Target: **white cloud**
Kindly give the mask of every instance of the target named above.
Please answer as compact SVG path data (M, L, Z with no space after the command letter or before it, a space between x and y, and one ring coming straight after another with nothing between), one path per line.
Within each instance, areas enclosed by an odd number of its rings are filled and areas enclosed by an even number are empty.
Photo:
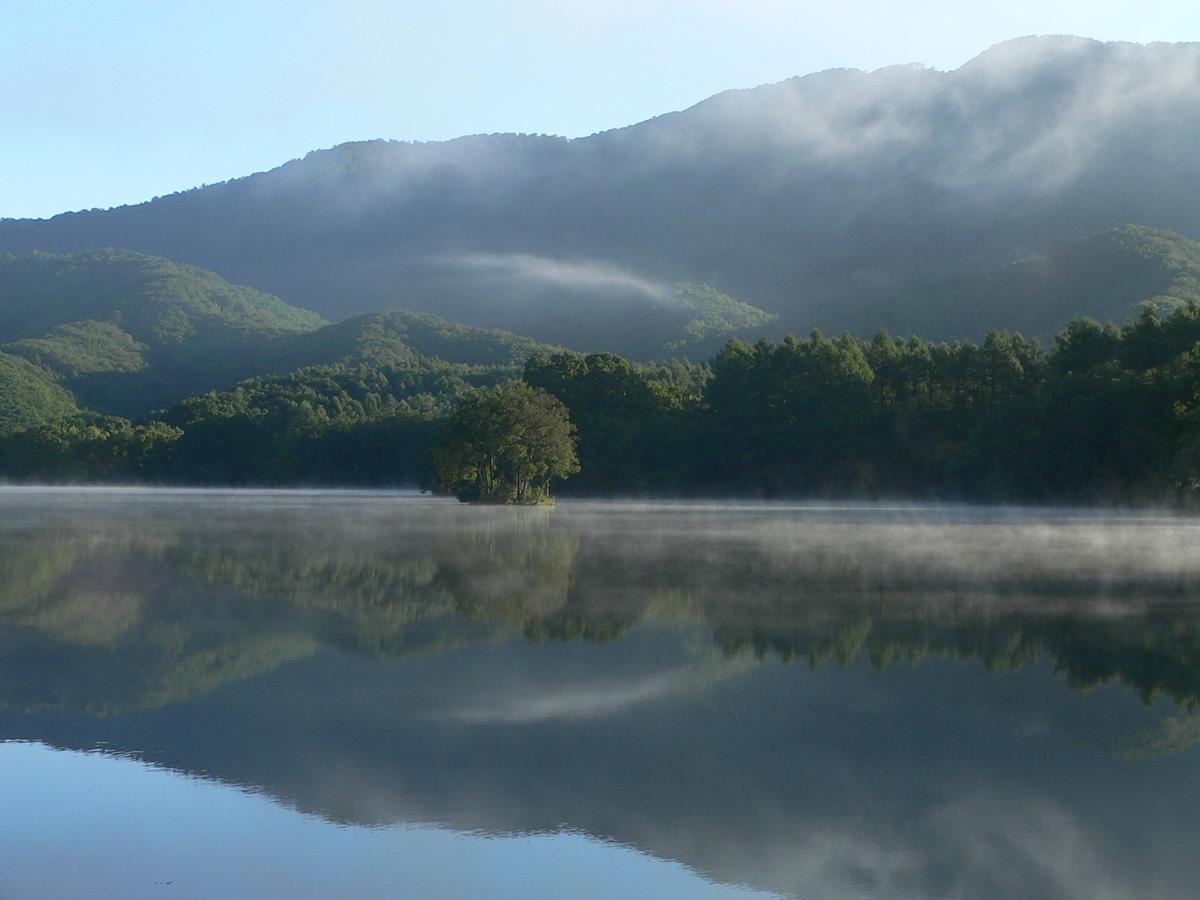
M594 260L563 260L528 254L471 253L444 257L439 260L442 264L483 274L548 286L597 293L617 292L640 295L651 300L665 301L670 299L672 290L669 285L639 276L619 266Z

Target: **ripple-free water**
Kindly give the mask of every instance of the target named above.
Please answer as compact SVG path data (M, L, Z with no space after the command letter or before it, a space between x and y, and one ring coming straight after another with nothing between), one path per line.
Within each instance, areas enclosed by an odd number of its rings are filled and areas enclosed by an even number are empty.
M60 896L723 896L761 892L809 897L1189 897L1200 882L1200 754L1200 521L1168 514L850 505L571 503L544 510L473 507L417 496L345 493L0 490L0 897Z

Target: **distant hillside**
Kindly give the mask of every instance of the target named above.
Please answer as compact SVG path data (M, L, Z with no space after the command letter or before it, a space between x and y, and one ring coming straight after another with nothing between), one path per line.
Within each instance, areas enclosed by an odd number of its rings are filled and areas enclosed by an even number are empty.
M634 336L678 281L701 282L780 316L779 331L860 327L859 304L1059 247L1083 236L1135 221L1200 238L1200 44L1098 43L1074 37L1021 38L995 46L953 72L899 65L872 72L833 70L746 90L730 91L640 124L575 140L532 135L485 135L438 143L364 142L319 151L270 171L120 209L64 214L50 220L0 221L0 251L74 251L118 245L196 264L337 319L400 306L578 347L631 352L614 338Z
M990 329L1007 329L1047 340L1072 319L1084 316L1123 324L1148 303L1166 309L1185 302L1200 302L1200 242L1174 232L1128 224L1070 244L1046 256L1027 259L971 275L930 284L889 300L863 306L853 312L857 331L868 334L883 326L897 334L914 334L933 339L980 339Z
M520 332L542 340L589 352L613 352L638 361L671 358L707 359L732 337L759 339L778 317L735 299L707 285L683 282L669 286L628 288L622 285L612 285L602 298L560 289L555 298L531 288L527 295L499 308L488 308L485 299L473 308L456 306L456 315L463 320L485 320L494 326L505 321L516 322ZM481 289L480 298L489 296Z
M212 273L159 258L117 250L97 250L66 256L42 254L0 260L0 351L20 357L60 382L85 406L108 412L133 415L216 385L231 384L258 371L257 355L274 341L319 327L324 322L317 314L288 305L277 298L254 289L230 284Z
M48 371L16 356L0 352L0 436L47 422L79 411L74 399Z
M290 306L269 294L229 283L209 272L159 258L105 249L66 256L45 254L0 258L0 434L87 410L137 417L207 391L226 388L248 378L331 364L381 366L441 372L446 363L519 369L529 355L561 348L510 333L464 326L430 314L388 310L326 326L317 314ZM689 336L682 328L671 334L683 341Z
M303 367L336 363L393 366L416 363L425 357L435 357L448 362L472 365L520 365L534 353L561 349L510 332L470 327L427 313L416 313L403 310L386 310L353 318L282 342L263 357L264 371L286 372Z
M311 330L324 323L318 314L291 306L262 291L229 283L216 274L168 260L122 250L104 249L63 256L36 252L20 259L9 255L0 260L0 335L10 339L35 337L61 325L88 320L115 322L131 337L153 349L187 344L191 340L216 336L282 334Z
M534 288L526 295L499 304L483 284L463 302L450 305L446 316L394 309L353 317L314 334L289 341L294 350L291 360L304 365L345 359L393 365L397 355L413 352L454 362L485 364L522 360L548 344L584 351L608 351L641 361L676 357L700 360L713 355L730 337L757 339L777 317L704 285L681 283L644 292L619 284L610 286L603 300L564 290L557 292L556 300Z

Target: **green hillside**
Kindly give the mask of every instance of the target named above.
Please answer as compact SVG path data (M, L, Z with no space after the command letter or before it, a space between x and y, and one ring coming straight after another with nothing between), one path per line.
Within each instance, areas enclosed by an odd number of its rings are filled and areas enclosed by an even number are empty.
M705 284L681 282L666 289L658 297L617 293L601 300L573 297L551 308L528 314L522 321L521 332L584 352L611 352L639 361L679 358L702 360L712 355L728 340L735 337L756 340L777 317L773 314L738 300Z
M221 334L285 334L312 330L324 323L317 314L291 306L276 297L254 289L228 283L219 276L205 270L160 258L121 250L103 249L68 255L38 254L0 259L0 335L9 340L38 337L58 326L74 322L101 321L118 323L123 331L152 348L182 345L199 337Z
M775 315L733 298L705 284L681 283L676 286L671 302L667 306L667 315L679 319L679 336L674 338L667 335L662 345L662 353L656 355L704 358L713 353L726 341L737 336L756 338L761 335L748 333L758 329L762 329L776 319Z
M977 339L993 329L1015 330L1031 337L1049 338L1071 320L1083 316L1122 323L1137 315L1146 303L1165 309L1190 301L1200 301L1200 242L1176 233L1137 225L1128 225L1079 240L1045 257L1023 260L960 278L933 283L887 301L866 304L854 313L861 333L870 333L882 327L899 334L917 333L933 339Z
M79 411L73 398L48 371L16 356L0 352L0 436L47 422Z
M84 406L108 413L136 416L195 392L234 383L259 371L261 353L285 337L319 328L324 322L317 314L293 307L267 293L228 283L210 272L155 257L108 249L63 256L37 253L25 257L0 259L0 348L54 378Z
M559 348L505 331L467 326L430 314L396 309L368 314L324 327L317 331L292 337L275 348L266 361L270 371L284 372L309 366L338 363L392 366L413 364L423 357L436 357L447 362L471 365L522 365L530 355Z
M260 291L228 283L214 273L155 257L109 249L63 256L37 253L22 258L0 254L0 351L6 355L0 417L8 430L43 423L79 409L138 419L194 395L228 388L246 379L323 366L369 366L433 371L441 364L518 370L531 355L559 351L557 346L507 331L462 325L432 314L390 309L332 324ZM629 309L617 316L613 309L564 313L560 330L566 344L578 347L581 335L595 335L596 348L625 347L634 357L709 355L727 338L767 324L773 317L705 286L679 285L671 298Z

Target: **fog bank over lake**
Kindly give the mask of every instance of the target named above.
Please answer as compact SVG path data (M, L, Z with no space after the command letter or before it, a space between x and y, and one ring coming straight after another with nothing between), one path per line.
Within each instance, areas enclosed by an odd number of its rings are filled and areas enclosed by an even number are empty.
M1186 894L1200 877L1193 850L1200 823L1196 744L1200 742L1200 520L1172 514L1091 510L732 503L562 502L552 509L474 507L416 495L309 492L240 492L0 489L0 760L30 810L0 815L0 894L75 892L71 865L50 875L41 823L79 822L55 852L82 865L116 851L127 863L92 884L102 894L154 893L167 880L181 896L201 896L214 886L284 895L289 879L258 881L238 861L302 875L309 863L289 848L304 840L342 874L338 889L369 896L395 892L416 869L446 873L444 887L497 883L526 894L611 895L616 872L639 892L667 896L749 889L796 896L1146 896ZM83 825L119 808L127 796L125 844ZM146 827L152 817L210 828ZM213 863L214 841L228 841L228 855Z

